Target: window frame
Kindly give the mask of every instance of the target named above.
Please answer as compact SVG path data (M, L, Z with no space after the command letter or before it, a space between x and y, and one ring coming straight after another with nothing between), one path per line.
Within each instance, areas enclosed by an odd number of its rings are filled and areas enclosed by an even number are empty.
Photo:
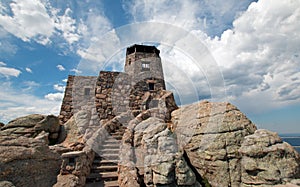
M85 87L84 90L84 95L85 97L89 97L91 94L91 88L89 87Z
M142 66L142 71L150 71L150 62L146 61L142 61L144 62L141 62Z

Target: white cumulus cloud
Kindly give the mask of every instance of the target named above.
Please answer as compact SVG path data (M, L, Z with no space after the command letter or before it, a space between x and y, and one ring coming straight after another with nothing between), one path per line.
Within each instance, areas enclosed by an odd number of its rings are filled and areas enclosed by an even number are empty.
M300 88L300 80L298 79L300 70L300 26L299 22L300 16L300 1L283 1L275 0L270 3L266 0L260 0L251 4L245 12L233 22L233 28L224 32L220 38L216 38L212 40L207 40L213 55L222 68L228 93L232 100L240 105L244 105L252 101L255 103L261 100L262 107L258 110L256 106L249 105L249 110L254 111L258 111L300 102L300 96L296 93Z
M81 37L78 30L77 20L73 18L72 12L71 8L67 8L55 7L53 5L57 6L60 4L49 1L39 0L24 0L20 1L16 0L12 0L12 3L4 2L0 2L0 6L3 11L0 11L0 24L6 31L15 36L21 39L26 42L35 41L43 45L51 44L54 39L55 42L59 41L61 43L60 47L64 48L66 46L71 45L76 42L78 42Z
M57 84L56 84L53 86L54 90L62 92L64 92L65 88L65 86Z
M45 99L49 100L50 101L62 101L64 94L65 93L50 93L46 95L45 94Z
M55 67L57 67L59 71L65 71L65 67L62 65L60 64Z
M39 0L26 0L18 1L14 0L9 4L12 14L12 15L0 13L0 25L6 30L17 37L22 39L24 41L29 41L32 39L42 44L46 44L50 42L49 38L50 38L54 31L54 22L48 14L44 4Z
M25 69L28 73L32 73L32 70L30 68L26 67Z
M31 94L26 93L26 91L13 88L12 83L7 81L8 82L0 82L0 96L1 100L0 107L0 121L5 122L5 123L11 120L21 116L32 114L51 114L58 115L59 109L61 102L62 101L57 98L49 96L52 100L47 99L38 97Z
M69 71L74 72L77 74L81 74L82 72L82 71L74 68Z
M18 77L21 73L21 71L17 69L8 67L0 67L0 75L1 75L7 78L12 77Z
M300 26L299 22L300 18L300 1L285 1L275 0L271 3L267 0L261 0L251 3L247 9L244 5L248 5L250 1L240 1L232 0L228 2L219 0L207 1L173 1L165 0L157 2L149 1L134 1L131 6L126 6L129 14L131 14L135 21L145 21L170 23L190 32L196 35L207 47L219 66L216 70L212 72L205 70L202 72L195 69L189 70L186 65L191 62L183 56L192 54L188 50L195 48L197 50L198 46L187 46L176 52L176 45L171 49L161 46L162 55L162 60L169 62L164 65L165 74L168 74L168 81L169 85L181 85L180 89L187 88L181 93L189 93L195 89L197 90L201 97L209 97L211 92L210 87L211 82L207 81L205 76L210 74L213 78L215 72L220 71L223 75L228 98L232 102L238 105L243 111L255 113L300 102L300 97L298 93L300 86L299 71L300 73ZM159 31L160 27L154 27L151 31L151 35L145 30L141 29L134 33L136 38L146 34L150 38ZM178 78L180 76L172 76L169 72L177 72L183 71L189 74L188 79ZM210 34L213 25L219 25L223 25L216 29L221 32L215 36ZM165 35L165 38L171 39L181 35L177 33ZM201 13L205 4L209 5L205 14ZM186 81L191 81L190 88L185 85ZM202 62L192 62L197 65L201 65ZM169 32L160 31L163 35ZM181 65L181 70L175 67L180 67L180 63L185 65ZM257 101L261 105L257 109ZM181 38L179 38L177 43L180 43ZM179 55L181 51L184 55ZM163 52L166 48L167 52Z
M40 86L40 84L34 81L23 81L22 86L23 84L23 88L22 91L30 91L34 89L35 89L35 88Z
M64 39L70 44L71 44L78 41L80 39L80 35L77 32L76 24L76 20L71 17L72 10L69 8L67 8L62 16L57 16L57 20L55 24L56 28L61 31Z
M118 38L115 33L111 32L114 29L108 18L99 11L90 11L86 19L80 23L79 28L82 35L82 44L76 51L78 55L82 58L81 63L84 62L85 65L77 68L84 72L85 69L92 70L95 74L100 70L103 64L108 58L107 54L111 54L112 51L118 51ZM111 43L103 42L103 37L110 37ZM85 63L89 63L88 67Z
M143 21L153 21L166 23L173 24L177 26L181 27L187 30L195 29L200 30L210 35L219 35L225 30L231 27L231 23L240 12L245 11L252 0L242 0L244 1L236 0L187 0L183 1L177 0L163 0L157 1L141 0L138 1L128 1L124 6L124 10L128 12L133 18L133 20L138 22Z

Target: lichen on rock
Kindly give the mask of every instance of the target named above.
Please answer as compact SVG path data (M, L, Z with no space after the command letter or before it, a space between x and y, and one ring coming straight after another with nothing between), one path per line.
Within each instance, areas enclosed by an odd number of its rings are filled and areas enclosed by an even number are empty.
M6 180L11 181L14 185L19 186L52 186L56 181L56 177L59 172L61 161L60 155L50 150L46 142L42 139L31 138L20 136L20 137L11 135L9 136L5 136L1 135L0 138L0 180Z
M234 106L229 103L212 103L204 101L200 103L184 106L172 113L172 121L175 127L175 131L182 141L182 147L186 152L193 166L202 177L208 180L211 186L249 186L254 185L259 186L280 184L284 184L294 179L299 178L299 172L300 166L299 153L290 145L282 141L278 135L269 131L263 130L256 130L256 126L241 112Z
M60 126L58 117L57 117L53 115L47 115L33 114L31 115L25 116L17 118L11 121L7 124L1 128L0 135L1 136L14 136L18 137L22 136L26 137L33 138L37 137L40 133L44 133L44 132L48 133L48 136L49 144L54 144L57 142L59 135L61 126Z
M246 185L271 185L280 184L284 183L289 182L293 179L300 178L300 158L299 154L292 146L287 143L282 141L278 134L267 130L259 129L252 135L246 136L239 150L241 154L241 165L242 183Z
M173 133L168 127L164 120L154 117L149 116L149 113L145 112L138 115L135 119L130 122L128 128L123 137L122 143L119 182L120 186L138 186L142 185L151 186L158 186L162 185L171 186L184 185L193 186L201 186L196 180L195 174L189 167L184 159L182 151L178 150L176 134ZM133 177L127 177L133 175Z

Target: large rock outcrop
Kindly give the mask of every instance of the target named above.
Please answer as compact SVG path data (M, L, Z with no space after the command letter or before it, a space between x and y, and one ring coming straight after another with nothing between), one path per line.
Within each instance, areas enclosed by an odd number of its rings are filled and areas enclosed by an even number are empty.
M60 129L58 118L52 115L45 116L45 115L34 114L32 115L24 116L11 121L8 124L1 127L0 136L0 181L11 181L16 187L37 186L52 186L56 181L56 177L58 174L62 161L59 154L55 151L49 148L48 144L54 144L58 140Z
M11 121L6 125L5 125L1 128L0 135L1 136L5 135L6 136L14 136L19 137L23 136L26 137L33 138L37 137L40 133L44 132L47 133L49 142L51 144L55 144L57 141L59 136L60 128L59 121L58 117L51 115L46 115L48 116L37 114L33 114L26 116L17 118Z
M29 138L21 136L16 136L12 135L8 136L3 136L3 134L0 138L0 181L10 181L17 187L48 186L52 186L56 181L56 177L59 172L59 170L61 163L60 155L50 150L46 142L43 138Z
M195 174L188 165L183 155L182 151L178 150L176 134L171 131L168 127L168 124L162 119L156 117L152 117L153 113L149 110L138 115L135 119L130 122L127 130L124 135L122 141L121 156L121 161L119 165L120 169L119 181L119 185L123 187L128 186L196 186L202 186L197 182Z
M82 110L75 114L63 127L59 126L57 118L53 116L31 115L14 120L1 128L0 135L0 180L2 185L29 186L84 186L86 177L89 173L95 152L101 151L99 144L119 128L128 128L123 135L120 156L118 183L122 187L133 186L173 186L211 186L215 187L224 186L238 187L257 186L295 186L300 185L300 157L298 152L290 145L282 141L277 134L266 130L257 130L255 125L241 112L234 106L229 103L220 103L202 102L184 106L176 110L176 104L168 105L173 102L173 96L167 94L165 98L160 100L157 108L153 108L143 111L130 111L122 113L110 120L102 120L100 125L96 112ZM49 142L61 142L60 144L48 147Z
M74 151L82 150L84 146L84 140L83 135L84 137L85 132L88 128L91 116L89 111L81 110L72 116L63 126L60 135L59 142L65 147L67 147Z
M256 131L256 126L241 112L234 106L228 103L218 103L202 102L182 107L172 113L172 120L175 131L179 140L179 146L185 150L192 165L202 177L209 182L211 186L248 186L253 185L260 186L279 184L283 184L296 178L299 177L299 155L291 146L286 143L282 143L281 139L278 136L266 131Z
M246 186L249 185L272 185L288 182L295 178L300 178L300 157L298 153L292 146L287 143L282 141L280 137L276 133L261 129L256 131L253 135L246 136L239 150L241 157L241 174L242 184ZM292 181L300 185L300 181Z

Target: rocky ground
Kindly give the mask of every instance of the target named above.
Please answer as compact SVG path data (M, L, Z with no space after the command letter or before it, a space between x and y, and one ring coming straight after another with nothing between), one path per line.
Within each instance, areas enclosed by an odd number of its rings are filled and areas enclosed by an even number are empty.
M202 102L182 107L172 112L172 120L168 122L156 117L155 112L144 112L130 122L128 128L123 137L122 145L119 181L120 186L216 186L273 186L279 184L294 185L299 185L299 179L300 159L299 155L292 146L282 141L277 134L266 130L257 130L255 125L241 112L234 106L228 103L216 103Z
M93 112L85 111L80 111L63 125L59 125L57 116L31 115L15 119L7 124L0 124L0 186L10 187L39 186L84 186L86 178L89 174L94 158L95 152L101 151L101 147L97 146L99 142L103 141L113 132L121 126L126 127L120 146L120 161L118 167L118 180L119 186L171 186L212 186L216 187L225 186L287 186L300 186L300 157L298 152L290 145L282 141L278 134L267 130L259 129L240 111L234 106L228 103L219 103L201 102L181 107L178 109L166 110L167 105L165 101L159 108L150 109L142 112L124 113L108 121L101 121L102 126L91 125L90 119L95 119Z
M183 147L189 158L193 166L203 178L207 179L212 186L264 186L268 185L273 186L277 184L287 183L296 178L299 178L300 161L299 153L291 146L281 140L278 134L265 130L257 130L255 125L241 112L234 106L228 103L215 103L203 102L183 107L172 113L172 119L178 133L182 135L185 139L190 138L189 142ZM184 117L188 115L190 119ZM184 129L193 129L192 131ZM292 182L297 183L297 181Z
M60 155L49 148L49 144L55 144L58 138L60 126L58 123L58 118L54 116L31 115L25 117L17 118L1 128L0 135L0 181L8 181L17 186L51 186L55 184L57 175L60 169L61 161ZM6 182L2 182L0 186L13 186Z

